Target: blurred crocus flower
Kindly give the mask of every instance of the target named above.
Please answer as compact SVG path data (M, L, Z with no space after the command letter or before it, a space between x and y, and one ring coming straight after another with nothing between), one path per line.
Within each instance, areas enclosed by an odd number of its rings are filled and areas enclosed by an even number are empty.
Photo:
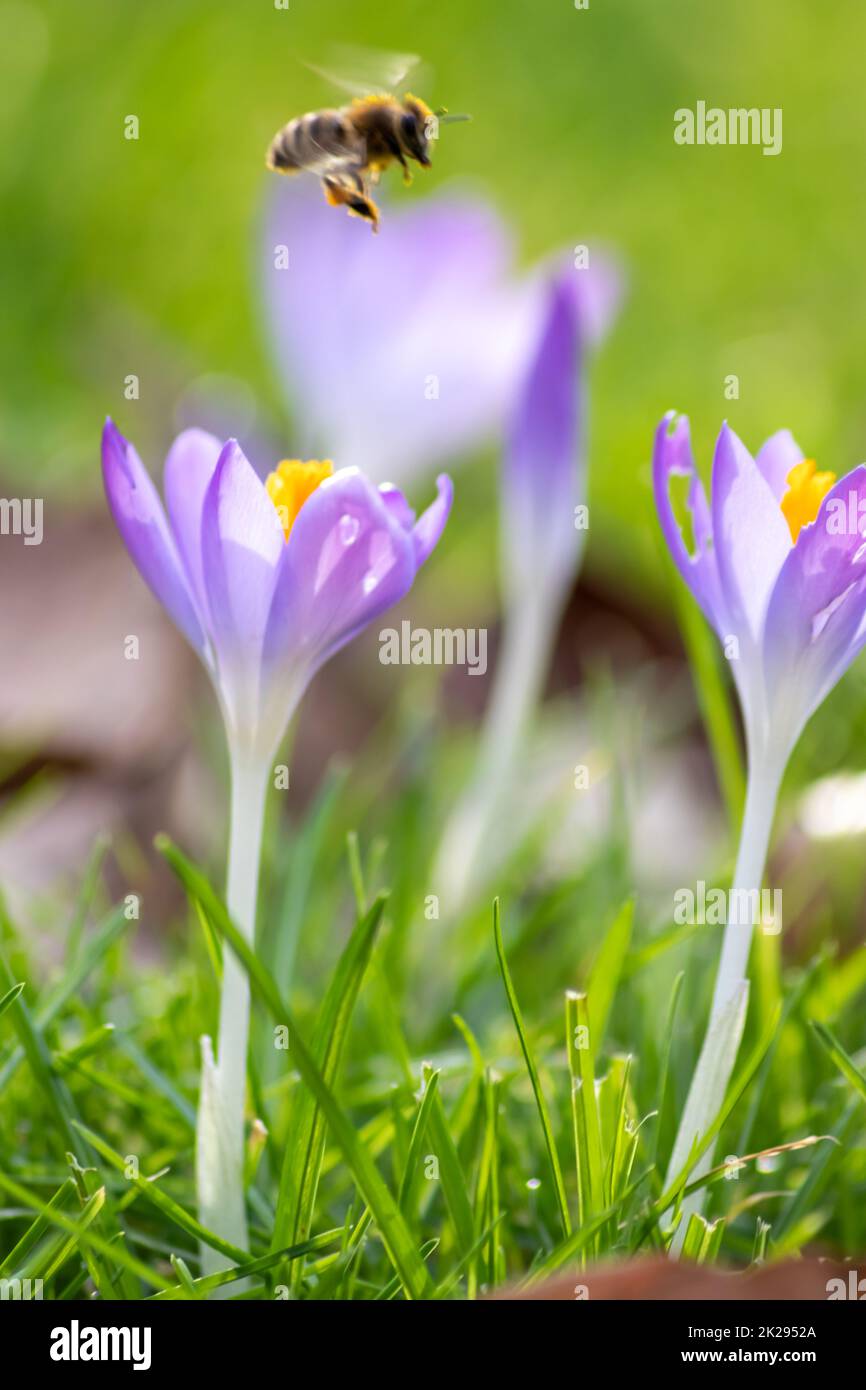
M540 325L536 324L534 345L512 406L502 468L500 569L505 608L501 645L474 776L451 818L439 851L438 870L448 903L455 913L470 899L493 867L489 853L481 855L496 807L508 795L526 728L543 687L558 626L581 560L588 523L585 445L586 427L585 374L589 355L609 326L621 298L622 278L612 261L594 255L591 268L555 263L546 273Z
M334 472L330 463L284 460L263 483L234 439L224 444L204 431L188 430L175 439L165 462L165 506L134 448L109 420L102 437L104 487L118 530L143 578L197 652L211 677L225 720L233 778L227 893L228 910L249 941L253 940L265 788L273 756L305 688L323 663L385 610L404 597L441 536L453 500L450 479L440 476L436 501L416 520L403 494L391 485L374 486L356 468ZM201 1223L240 1248L247 1248L243 1186L243 1113L249 1009L248 979L231 952L224 963L217 1062L208 1039L203 1039L203 1070L198 1123L197 1174ZM206 1246L202 1255L208 1273L226 1264Z
M529 594L544 589L544 597L558 599L571 588L578 568L587 531L585 438L586 434L585 369L587 356L606 333L621 298L621 275L610 260L595 256L590 269L558 264L545 276L543 308L534 346L512 410L502 469L501 544L500 552L503 586L508 606L516 606Z
M519 282L512 276L510 240L495 213L480 198L448 193L390 211L378 238L364 237L350 219L336 216L312 188L282 181L269 206L266 224L264 304L279 377L293 414L299 448L312 453L322 449L375 478L400 481L467 452L498 431L519 380L538 313L538 285L530 279Z
M866 466L858 467L837 482L833 473L817 470L786 429L771 436L753 458L734 432L724 424L716 445L709 502L695 469L687 419L670 412L656 431L653 464L656 503L664 535L675 563L721 641L732 670L742 708L748 755L747 797L731 902L751 900L761 885L778 790L784 770L802 728L863 647L866 634ZM670 1164L671 1181L686 1164L696 1134L705 1134L721 1104L740 1041L747 1003L747 966L755 922L734 920L729 912L707 1035L694 1077ZM674 478L684 479L691 535L688 545L676 517L670 493ZM692 1174L706 1172L713 1157L708 1151ZM700 1205L697 1197L684 1203L686 1214Z

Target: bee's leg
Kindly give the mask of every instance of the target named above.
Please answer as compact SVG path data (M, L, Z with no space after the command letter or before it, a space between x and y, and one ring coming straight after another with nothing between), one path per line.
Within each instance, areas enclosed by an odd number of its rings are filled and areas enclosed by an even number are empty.
M367 196L363 186L363 181L354 179L350 182L327 174L322 180L323 187L327 201L333 206L345 206L348 212L370 222L373 232L378 231L379 217L378 209L373 201Z
M349 191L342 186L335 180L329 177L324 177L321 181L326 200L331 206L341 206L345 204L349 195Z
M394 159L399 163L403 171L403 179L404 185L409 186L413 181L412 173L404 157L402 152L396 142L394 142L393 155Z
M403 172L403 181L406 186L410 185L413 180L411 171L404 156L403 151L397 139L390 135L385 135L385 143L390 157L401 165Z
M405 186L411 185L413 181L413 176L410 168L399 147L395 141L395 147L394 156L401 166L403 171L403 181Z

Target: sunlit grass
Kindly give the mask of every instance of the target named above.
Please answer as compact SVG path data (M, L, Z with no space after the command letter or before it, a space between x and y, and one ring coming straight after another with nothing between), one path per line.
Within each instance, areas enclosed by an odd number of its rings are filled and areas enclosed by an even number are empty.
M68 952L53 972L31 960L30 944L4 912L0 1008L0 1275L44 1280L47 1298L196 1298L244 1278L243 1298L473 1298L504 1284L532 1283L565 1266L666 1248L684 1179L663 1190L664 1175L696 1048L711 952L696 934L659 929L626 894L625 870L604 851L571 882L502 895L444 936L423 914L424 892L407 890L393 845L415 858L415 883L425 885L425 848L404 832L425 773L404 783L373 837L344 833L344 778L327 779L286 855L283 818L271 816L268 889L260 915L258 953L246 949L204 873L167 842L161 846L189 896L188 933L177 940L168 968L143 968L133 953L137 923L103 902L93 865L85 875ZM854 1255L866 1243L866 1078L859 1046L863 974L828 951L794 969L756 962L762 983L723 1112L705 1218L691 1218L682 1258L744 1266L813 1248ZM248 1256L200 1227L194 1207L193 1161L198 1036L213 1028L219 962L234 948L250 973L256 1019L249 1069L247 1195L252 1241ZM203 1281L199 1275L199 1241L221 1251L233 1268ZM388 895L389 874L404 887Z

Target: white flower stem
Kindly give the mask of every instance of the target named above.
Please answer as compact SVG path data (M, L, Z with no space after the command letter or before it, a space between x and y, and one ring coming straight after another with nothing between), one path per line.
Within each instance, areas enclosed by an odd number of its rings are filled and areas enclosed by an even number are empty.
M696 1136L705 1134L720 1110L732 1074L745 1020L748 995L747 969L755 925L730 919L735 913L729 912L724 932L722 949L707 1029L676 1137L666 1177L666 1187L680 1172L687 1161ZM785 763L775 756L750 758L746 801L730 903L742 902L760 893L779 785ZM680 1251L690 1215L703 1209L705 1189L701 1189L683 1201L682 1218L670 1250L675 1254ZM713 1153L711 1145L690 1172L691 1182L704 1175L712 1165Z
M733 890L761 890L781 773L771 765L750 773L733 885ZM710 1026L717 1019L746 975L753 932L752 928L729 922L725 928L722 950L711 1009Z
M227 944L224 949L217 1060L214 1064L209 1038L202 1038L202 1078L198 1116L196 1167L200 1223L237 1247L248 1248L243 1181L244 1153L244 1115L250 1004L248 976ZM233 750L231 760L231 809L226 900L230 917L251 945L254 939L267 767L262 759ZM232 1262L208 1246L202 1246L202 1273L212 1274L229 1266Z
M509 788L528 723L544 686L561 605L536 602L531 592L506 615L491 694L483 724L479 751L473 778L451 816L437 857L436 880L442 882L451 917L456 917L479 887L479 865L490 857L483 852L497 806Z
M506 623L489 706L483 728L479 761L479 772L482 780L492 779L511 768L544 684L555 630L550 611L539 611L537 604L525 602L511 612Z

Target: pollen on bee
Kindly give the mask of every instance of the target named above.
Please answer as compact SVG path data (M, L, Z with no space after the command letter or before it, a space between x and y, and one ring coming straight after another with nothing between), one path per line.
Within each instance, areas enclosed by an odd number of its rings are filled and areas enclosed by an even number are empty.
M268 476L265 483L266 490L275 508L287 542L294 524L303 506L312 494L334 471L332 461L282 460Z

